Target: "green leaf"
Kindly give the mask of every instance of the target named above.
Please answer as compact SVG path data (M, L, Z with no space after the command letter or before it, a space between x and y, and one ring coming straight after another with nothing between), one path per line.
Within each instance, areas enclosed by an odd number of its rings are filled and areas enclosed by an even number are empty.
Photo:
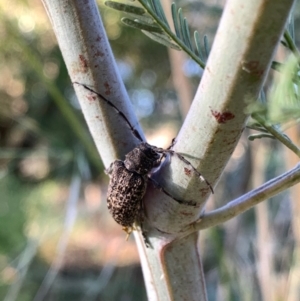
M141 22L141 21L137 19L133 20L129 18L125 18L125 17L121 19L122 23L123 23L128 26L141 30L143 30L151 32L159 33L163 33L162 29L156 25L155 24L151 25L147 23Z
M202 61L203 60L203 56L201 50L200 36L198 32L199 31L195 31L194 33L194 37L196 49L199 57Z
M204 45L205 55L206 59L207 59L209 55L209 51L208 40L206 35L205 34L203 39L204 41Z
M191 40L189 27L187 21L185 17L183 21L184 23L183 22L184 26L184 30L185 40L187 41L186 45L188 46L191 51L193 51L192 43Z
M177 8L175 3L173 2L171 6L172 17L175 30L176 35L179 39L183 39L181 37L181 32L178 21L178 13Z
M121 3L112 1L105 1L105 5L116 10L122 11L128 13L138 15L142 15L146 12L144 8L131 5Z
M180 7L178 10L178 15L180 27L180 31L182 39L181 39L184 44L187 45L187 43L185 33L184 20L182 10Z
M154 8L155 11L159 18L164 22L166 26L170 29L169 25L166 18L163 8L162 8L160 0L152 0L152 1Z
M258 134L253 134L248 136L248 140L253 141L256 139L268 138L275 139L276 139L275 137L270 134L260 133Z
M111 1L107 1L106 0L105 5L109 7L125 13L131 17L131 18L140 20L142 22L150 24L153 24L154 22L153 18L146 14L146 10L143 8L135 6L125 4L117 2Z
M142 31L143 33L155 41L160 43L166 46L176 50L181 50L181 49L177 44L173 43L171 39L166 34L162 33L163 34L151 32L143 30Z

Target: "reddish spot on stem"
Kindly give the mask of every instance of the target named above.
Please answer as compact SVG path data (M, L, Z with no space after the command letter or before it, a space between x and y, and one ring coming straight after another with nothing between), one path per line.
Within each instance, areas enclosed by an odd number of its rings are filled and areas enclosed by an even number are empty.
M110 95L111 93L111 88L108 82L106 81L104 84L105 89L105 93L106 95Z
M95 101L97 99L96 96L92 95L88 95L86 96L89 101Z
M248 73L255 75L259 77L263 75L264 71L265 70L261 68L259 64L259 61L245 61L243 62L242 63L242 69L246 71Z
M88 69L88 64L86 58L85 59L84 55L80 54L79 56L79 60L80 68L83 73L86 73Z
M194 212L189 212L181 211L180 214L182 214L184 216L194 216Z
M229 112L224 112L222 113L211 109L211 112L213 116L214 116L218 123L222 123L223 124L227 122L227 121L232 119L236 116L233 113Z
M191 176L191 172L193 172L191 170L185 167L184 170L184 171L187 176Z
M104 56L104 53L99 50L96 50L93 56L95 58Z

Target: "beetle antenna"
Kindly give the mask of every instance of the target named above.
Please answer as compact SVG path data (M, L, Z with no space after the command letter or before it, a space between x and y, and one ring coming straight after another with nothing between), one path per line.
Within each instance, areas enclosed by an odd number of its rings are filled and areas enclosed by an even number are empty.
M78 82L74 82L72 83L80 85L82 86L89 91L95 94L102 99L116 111L116 113L120 115L125 121L127 125L132 132L135 137L141 142L144 142L144 140L141 136L139 132L135 129L129 121L128 119L123 112L118 109L113 103L104 96L101 94L97 92L88 86L84 84Z

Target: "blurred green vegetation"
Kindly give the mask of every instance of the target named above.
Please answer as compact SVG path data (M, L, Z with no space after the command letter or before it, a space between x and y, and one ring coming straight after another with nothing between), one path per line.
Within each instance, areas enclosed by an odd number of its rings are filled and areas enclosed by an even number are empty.
M132 240L126 243L123 232L106 213L105 192L108 180L103 174L103 167L82 115L51 27L41 2L37 0L0 3L0 37L2 42L0 46L0 177L0 299L5 301L18 300L147 300L136 249ZM167 48L153 42L141 33L120 24L121 13L107 8L100 3L102 15L120 71L139 118L147 133L152 134L161 131L162 126L171 123L177 130L182 121L178 101L172 81ZM209 300L237 300L262 300L260 286L257 279L257 240L256 216L253 210L223 226L204 231L200 236ZM290 231L292 212L289 194L284 193L268 204L273 249L272 258L274 262L274 282L280 296L292 265L294 238ZM215 197L207 205L213 207L220 206L249 190L253 165L253 149L249 142L243 137L219 184ZM207 34L210 45L222 10L221 4L213 4L209 1L193 1L185 7L183 1L177 1L182 5L191 26L197 28L201 34ZM277 142L267 141L265 145L269 153L265 160L264 179L270 179L284 169L283 150ZM188 59L183 70L190 80L194 91L197 87L202 72ZM169 133L168 142L173 137Z

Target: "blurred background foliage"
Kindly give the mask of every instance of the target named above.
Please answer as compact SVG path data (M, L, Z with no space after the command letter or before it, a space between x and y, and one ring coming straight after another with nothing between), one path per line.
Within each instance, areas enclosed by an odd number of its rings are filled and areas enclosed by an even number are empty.
M136 248L132 237L127 243L123 232L107 213L105 198L108 179L103 172L103 167L82 115L49 21L40 0L0 2L0 71L0 189L1 193L0 210L0 299L5 301L20 300L147 300ZM294 206L300 193L296 189L282 194L220 227L204 231L199 237L205 270L209 300L292 300L292 291L299 287L300 271L299 265L300 239L299 206ZM166 146L176 134L200 80L202 71L198 65L180 52L180 59L163 46L154 42L138 31L123 25L120 21L122 13L108 8L99 0L100 11L122 76L138 117L144 128L149 142L159 146ZM220 206L268 180L294 164L291 152L274 140L247 141L247 130L232 157L214 194L208 202L207 210ZM225 1L191 1L177 1L177 5L182 7L192 29L197 29L201 35L206 34L211 46ZM277 61L285 62L288 56L283 47L279 47ZM280 76L273 71L266 85L267 92L273 81L280 81ZM299 135L295 126L288 133L295 143L299 141ZM296 7L295 14L296 42L298 41L299 11ZM185 76L178 86L178 76Z

